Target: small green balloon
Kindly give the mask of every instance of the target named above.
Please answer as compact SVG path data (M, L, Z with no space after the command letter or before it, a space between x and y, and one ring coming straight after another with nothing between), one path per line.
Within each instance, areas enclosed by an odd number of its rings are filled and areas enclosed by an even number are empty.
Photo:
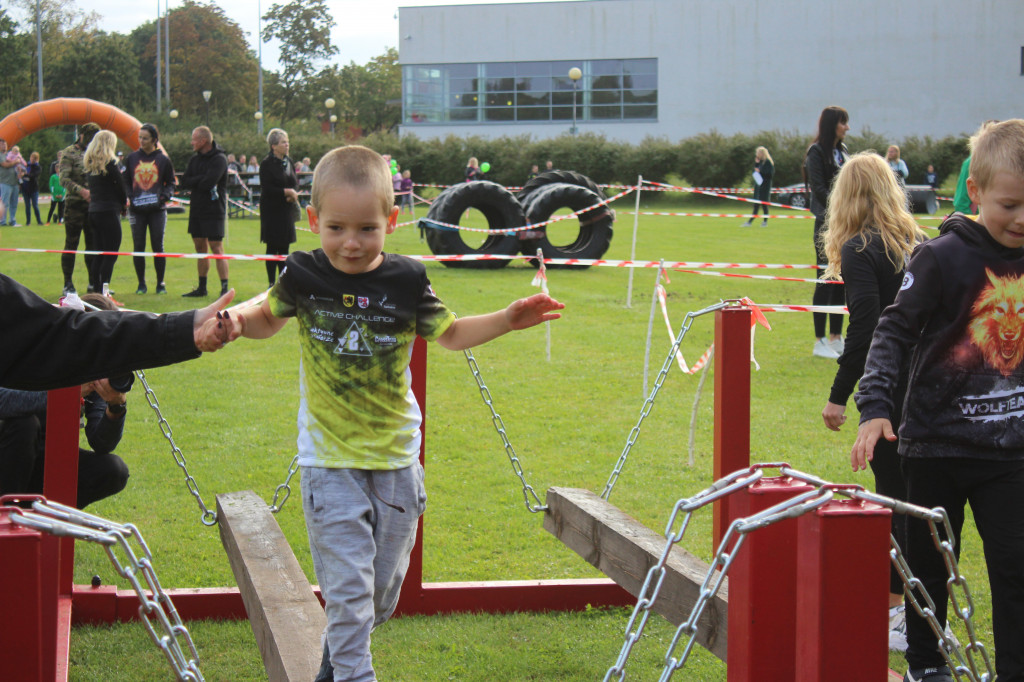
M491 167L489 163L490 162L483 162L480 167L481 171L485 173L489 172L489 171Z

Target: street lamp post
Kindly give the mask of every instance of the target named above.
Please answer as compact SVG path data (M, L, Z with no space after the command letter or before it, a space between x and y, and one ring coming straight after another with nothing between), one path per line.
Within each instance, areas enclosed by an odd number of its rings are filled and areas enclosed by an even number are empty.
M582 73L580 69L576 67L572 67L567 74L572 81L573 85L573 123L571 131L572 135L575 136L577 132L577 85L582 76Z
M336 101L332 98L329 97L323 102L328 111L330 126L330 132L333 138L335 131L335 125L338 117L333 112L333 110L336 105Z
M209 128L209 105L210 99L212 95L212 91L208 90L205 90L201 92L205 103L205 125Z

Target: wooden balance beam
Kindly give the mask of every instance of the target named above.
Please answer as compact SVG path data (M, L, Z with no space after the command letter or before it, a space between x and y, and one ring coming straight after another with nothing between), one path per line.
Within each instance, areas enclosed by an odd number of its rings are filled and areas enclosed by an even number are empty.
M657 564L665 548L666 538L652 531L589 490L552 487L546 493L547 512L544 517L544 528L631 594L638 597L650 568ZM678 546L673 546L665 563L666 575L652 609L677 627L687 621L710 566ZM727 644L728 578L717 594L709 600L698 622L696 641L720 659L726 661Z
M217 495L217 515L220 535L238 585L270 681L308 682L316 677L322 659L321 636L326 625L326 616L320 602L266 503L251 490Z

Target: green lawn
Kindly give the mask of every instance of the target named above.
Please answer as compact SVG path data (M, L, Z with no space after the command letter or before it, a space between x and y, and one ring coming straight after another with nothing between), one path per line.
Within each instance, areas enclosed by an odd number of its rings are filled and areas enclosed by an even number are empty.
M655 271L634 270L632 306L626 307L628 270L615 268L548 272L551 294L567 305L563 319L551 325L552 359L546 362L544 327L505 336L474 352L529 482L542 496L551 485L602 490L643 405L643 362ZM525 510L519 485L463 357L434 345L429 353L426 469L430 499L426 516L424 569L426 581L584 578L600 574L542 529L541 517ZM217 493L252 489L269 501L294 454L298 354L293 323L274 338L263 342L244 340L195 361L146 373L207 506L213 509ZM618 655L630 610L594 610L579 614L472 615L396 619L374 634L377 673L386 680L599 680ZM872 486L870 473L850 473L848 452L854 438L855 408L842 434L826 430L820 416L836 366L812 355L813 327L808 313L769 314L774 331L758 330L755 350L762 369L752 375L751 461L783 461L827 479ZM207 528L149 408L133 393L125 437L118 451L133 470L125 492L88 508L93 513L138 525L153 551L155 569L167 588L235 585L215 528ZM708 380L696 417L696 466L688 466L689 423L698 379L672 370L646 421L610 501L660 533L677 499L693 495L712 481L712 381ZM739 227L743 219L640 216L635 256L641 260L812 263L811 220L776 220L768 229ZM167 664L139 624L79 628L72 632L71 679L158 680L170 677ZM672 323L677 329L686 314L723 299L747 296L760 303L809 304L812 284L673 273L667 286ZM435 290L460 315L489 312L532 292L533 268L518 262L498 271L450 269L434 262L427 265ZM246 622L190 623L206 679L265 680L255 640ZM168 296L134 296L136 282L130 258L119 259L111 287L128 307L162 312L192 307L180 295L195 285L195 262L178 258L168 263ZM0 252L0 270L54 301L62 285L58 255ZM989 597L980 542L970 523L962 551L984 641L991 646ZM630 675L638 680L656 677L674 629L656 617L630 659ZM64 230L53 226L0 230L0 247L61 248ZM307 575L313 577L300 506L294 497L277 517ZM86 584L93 574L124 588L100 548L79 543L74 581ZM232 220L225 249L230 253L261 253L257 219ZM629 258L635 198L631 195L617 203L618 221L609 259ZM243 299L259 292L267 279L262 262L232 262L231 282ZM725 680L725 666L700 649L680 679ZM713 338L712 316L697 319L681 350L692 364ZM682 545L707 560L711 553L709 513L697 517ZM413 227L402 227L389 238L388 250L410 255L429 253ZM745 207L718 199L675 201L677 211L745 213ZM652 385L670 345L662 321L656 319L651 359ZM191 252L184 219L176 216L168 223L167 251ZM316 248L316 236L302 231L296 248ZM640 209L674 210L664 198L650 206L645 195ZM812 270L753 273L812 278ZM75 283L84 289L84 269L80 258ZM472 211L467 223L482 226L482 217Z

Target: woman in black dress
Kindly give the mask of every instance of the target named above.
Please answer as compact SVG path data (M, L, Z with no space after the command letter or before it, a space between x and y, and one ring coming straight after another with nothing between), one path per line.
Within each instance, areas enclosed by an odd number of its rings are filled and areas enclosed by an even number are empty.
M259 203L261 227L260 240L267 245L266 254L287 256L290 245L296 241L295 224L299 218L298 181L294 163L289 156L289 137L283 129L275 128L268 133L267 140L270 151L260 164L259 173L261 194ZM269 286L274 286L278 271L284 271L284 259L265 261Z
M126 212L128 193L123 177L118 166L116 153L117 139L113 131L101 130L93 137L84 154L84 166L88 175L89 203L88 213L94 236L94 243L97 250L105 252L115 252L119 250L122 239L121 217ZM110 283L117 255L97 255L92 260L89 275L90 290L105 294L103 287Z

